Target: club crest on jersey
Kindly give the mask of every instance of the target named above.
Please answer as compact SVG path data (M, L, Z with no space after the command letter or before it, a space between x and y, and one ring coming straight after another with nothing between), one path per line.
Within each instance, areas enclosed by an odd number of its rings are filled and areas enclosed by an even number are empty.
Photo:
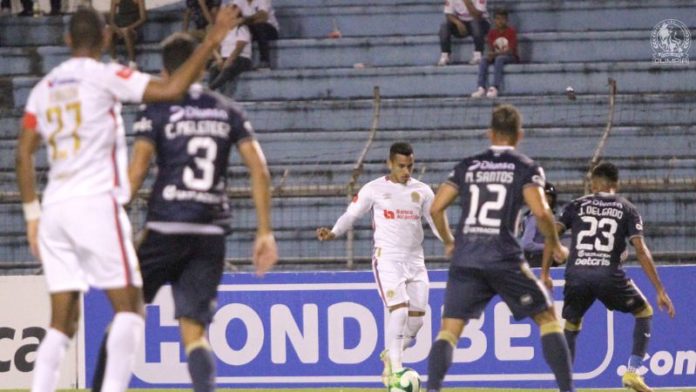
M415 191L411 193L411 198L412 202L417 203L419 203L421 199L421 197L419 193Z
M393 298L395 295L395 291L390 289L391 290L387 290L387 292L385 294L386 297L389 298Z

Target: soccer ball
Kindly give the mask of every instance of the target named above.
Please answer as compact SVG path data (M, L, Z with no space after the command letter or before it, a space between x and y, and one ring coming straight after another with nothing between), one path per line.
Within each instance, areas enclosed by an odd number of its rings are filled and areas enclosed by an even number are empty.
M414 370L409 368L405 368L393 374L391 383L388 388L388 392L419 392L421 384L419 374Z
M494 41L493 45L496 51L496 52L500 52L507 51L509 46L509 44L508 40L504 37L499 37Z

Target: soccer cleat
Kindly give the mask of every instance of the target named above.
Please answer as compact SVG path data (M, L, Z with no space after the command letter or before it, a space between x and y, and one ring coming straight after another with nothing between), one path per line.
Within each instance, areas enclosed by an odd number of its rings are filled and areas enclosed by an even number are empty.
M489 87L489 88L486 94L486 97L491 98L496 98L498 95L498 91L496 87Z
M449 64L450 64L450 57L449 53L446 53L442 52L440 58L437 63L437 66L445 66Z
M475 92L471 94L471 97L476 98L481 98L485 96L486 95L486 91L485 88L481 87L478 87L478 88Z
M642 377L634 372L625 372L622 378L623 387L624 386L633 390L637 392L654 392L650 387L646 385Z
M388 387L390 384L392 376L391 361L390 363L389 352L386 348L380 355L380 360L382 360L384 367L382 375L382 380L384 385Z
M482 53L477 51L474 51L471 59L469 62L470 65L476 65L480 63L482 59Z

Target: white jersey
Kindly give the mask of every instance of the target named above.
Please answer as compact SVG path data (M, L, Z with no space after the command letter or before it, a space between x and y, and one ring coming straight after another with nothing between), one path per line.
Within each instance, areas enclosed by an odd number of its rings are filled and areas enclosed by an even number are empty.
M241 12L242 17L249 17L254 15L259 11L263 11L267 12L268 16L267 23L271 24L275 29L279 31L279 25L274 12L273 8L271 4L271 0L234 0L234 4L238 6Z
M238 56L252 59L252 54L251 35L247 26L238 26L228 32L220 47L220 53L223 58L229 57L236 48L238 42L245 42L246 44Z
M394 253L423 256L422 244L424 236L421 219L425 218L432 230L436 233L430 214L430 210L434 197L432 189L427 185L415 179L410 179L406 185L390 181L388 177L384 176L376 179L364 185L348 207L346 211L338 220L331 231L338 237L351 227L354 220L371 210L373 214L374 246L380 249L382 254L389 254Z
M76 57L63 62L42 79L32 90L25 109L24 127L37 130L46 142L49 165L48 183L43 195L42 203L46 205L78 197L110 193L120 203L126 203L131 195L127 175L127 150L121 110L121 101L140 102L151 76L116 64L105 64L88 57Z
M464 3L464 0L445 0L444 13L449 14L456 16L459 20L467 22L474 20ZM483 19L488 17L486 6L487 0L471 0L473 6L483 14Z

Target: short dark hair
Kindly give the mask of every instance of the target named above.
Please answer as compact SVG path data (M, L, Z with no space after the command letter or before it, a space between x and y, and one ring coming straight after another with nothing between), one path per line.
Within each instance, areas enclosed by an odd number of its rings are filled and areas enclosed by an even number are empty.
M521 129L522 120L521 115L517 109L513 106L508 104L504 104L495 107L492 113L491 124L491 128L493 131L509 137L517 137Z
M105 27L105 22L103 16L98 11L91 7L79 7L70 20L68 29L70 38L72 43L72 49L95 49L100 48L103 43L103 31Z
M496 16L500 15L506 17L507 19L508 15L508 11L506 8L502 8L496 8L494 11L494 15Z
M396 142L391 145L389 153L389 159L392 160L394 156L398 154L402 155L409 156L413 154L413 150L412 146L408 143L404 142Z
M596 166L592 169L591 176L593 178L601 178L613 183L618 183L619 179L619 171L617 167L613 164L609 162L601 162Z
M162 58L164 69L171 74L175 72L192 54L194 52L198 42L188 33L179 32L171 35L162 41Z

